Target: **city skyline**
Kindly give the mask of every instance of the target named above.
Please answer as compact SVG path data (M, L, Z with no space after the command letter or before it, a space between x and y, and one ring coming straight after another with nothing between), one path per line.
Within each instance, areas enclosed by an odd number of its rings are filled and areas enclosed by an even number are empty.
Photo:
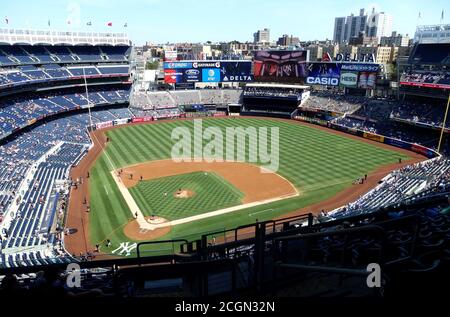
M95 31L126 32L135 44L141 45L148 41L153 43L182 42L231 41L252 42L255 31L266 28L270 29L271 41L275 41L284 34L296 36L302 41L333 39L334 23L336 17L347 16L352 13L358 15L361 7L369 11L373 6L379 12L383 11L393 16L393 31L413 37L417 25L445 23L449 21L445 12L443 21L441 16L447 2L439 0L425 2L421 1L398 1L394 3L386 0L381 0L371 4L367 1L352 1L344 0L339 2L323 0L318 12L314 3L304 1L282 0L275 3L267 3L255 0L247 0L243 1L231 0L214 7L205 0L190 1L172 0L169 5L161 0L128 0L126 6L118 0L102 0L90 1L86 0L70 1L43 0L38 3L18 0L13 3L9 2L3 4L1 27L85 31ZM30 16L28 12L37 13Z

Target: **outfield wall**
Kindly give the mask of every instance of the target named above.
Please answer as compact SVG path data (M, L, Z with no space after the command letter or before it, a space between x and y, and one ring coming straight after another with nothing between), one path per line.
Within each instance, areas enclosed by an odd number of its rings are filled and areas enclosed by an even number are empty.
M423 155L429 159L434 158L440 156L440 154L434 150L421 145L407 142L393 138L385 136L380 135L373 133L348 127L327 121L314 118L302 117L296 117L295 120L309 123L314 124L336 130L370 140L381 143L389 145L414 152Z

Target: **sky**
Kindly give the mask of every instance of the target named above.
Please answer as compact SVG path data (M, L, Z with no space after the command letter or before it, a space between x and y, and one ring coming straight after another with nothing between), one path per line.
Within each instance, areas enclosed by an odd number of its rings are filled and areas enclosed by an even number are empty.
M360 8L373 8L393 15L393 30L413 36L418 24L437 24L441 22L441 14L444 9L444 23L450 23L450 2L446 0L384 0L370 1L348 0L306 0L226 0L222 1L204 0L12 0L0 0L0 27L62 30L126 32L135 44L141 45L146 42L157 43L224 41L237 40L243 42L253 40L253 34L257 29L267 28L271 29L271 39L275 40L283 34L295 35L302 40L318 40L333 39L334 17L359 14ZM111 21L112 27L106 26ZM86 26L89 21L92 25Z

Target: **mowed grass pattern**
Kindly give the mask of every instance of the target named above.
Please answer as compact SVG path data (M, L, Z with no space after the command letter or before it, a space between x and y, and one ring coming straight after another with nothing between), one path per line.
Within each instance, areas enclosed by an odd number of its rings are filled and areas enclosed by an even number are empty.
M237 189L220 176L215 173L196 172L192 173L167 177L141 182L129 190L145 216L150 216L155 215L170 220L175 220L230 207L240 205L244 195ZM176 198L174 195L179 189L192 191L195 194L190 198Z
M194 237L201 233L235 227L239 225L254 222L256 217L252 216L256 213L259 221L269 220L284 213L308 206L323 200L330 198L351 185L354 180L372 172L381 166L397 162L399 158L408 159L405 155L360 141L292 122L267 119L241 118L237 119L211 119L203 120L203 128L218 127L225 131L225 127L278 127L280 135L280 165L278 173L290 181L303 194L299 197L230 214L174 227L167 238L176 238L188 236ZM171 148L175 142L171 138L172 130L179 126L193 129L194 121L169 121L156 124L130 126L106 132L111 141L107 147L106 152L96 163L92 171L90 191L91 197L90 232L93 243L109 238L113 241L129 241L120 229L131 217L129 210L119 193L109 172L111 170L143 162L170 158Z

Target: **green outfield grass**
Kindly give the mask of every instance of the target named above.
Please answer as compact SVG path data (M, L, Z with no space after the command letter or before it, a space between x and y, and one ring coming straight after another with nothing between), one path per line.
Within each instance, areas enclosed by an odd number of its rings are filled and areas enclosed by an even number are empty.
M171 221L230 207L240 205L244 195L239 190L215 173L194 172L186 174L161 178L142 182L130 189L132 195L141 210L145 216L150 216L155 215ZM176 198L174 195L179 189L192 191L195 194L190 198L184 199Z
M163 239L170 239L184 237L191 239L197 238L200 234L251 223L257 219L264 221L283 214L330 198L351 185L354 180L386 164L396 163L400 157L407 161L407 156L360 141L292 122L267 119L241 118L237 119L210 119L202 121L204 128L216 126L222 129L232 126L252 127L280 127L280 167L278 173L290 181L302 194L298 197L228 214L177 226ZM90 194L91 198L90 231L91 243L95 244L109 238L115 247L121 242L130 241L121 230L131 216L128 207L119 192L110 173L111 167L118 168L144 162L170 158L171 149L174 143L170 138L172 130L178 126L193 128L193 121L170 121L154 124L130 126L110 131L107 134L111 141L108 145L106 151L97 161L91 172ZM143 206L153 208L151 198L137 194L137 202ZM138 190L143 193L155 184L145 183Z

